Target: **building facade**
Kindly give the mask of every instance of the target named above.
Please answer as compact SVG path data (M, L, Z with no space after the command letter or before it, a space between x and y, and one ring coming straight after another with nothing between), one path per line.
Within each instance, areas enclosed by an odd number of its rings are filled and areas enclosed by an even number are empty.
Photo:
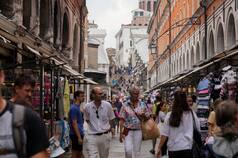
M38 51L42 53L59 55L65 62L69 63L72 67L81 72L83 70L84 46L84 36L85 20L87 16L87 12L86 3L84 0L77 1L73 0L65 0L61 1L55 0L3 0L0 2L2 18L8 20L15 30L20 29L23 33L18 36L23 37L19 39L18 46L21 47L20 44L25 44L29 45ZM29 35L30 40L24 40L24 38ZM44 51L41 49L45 49Z
M106 96L110 96L110 87L108 86L109 82L109 60L106 51L104 47L104 43L106 35L106 31L103 29L99 29L97 24L93 22L88 24L88 35L87 40L88 44L86 68L84 74L88 77L92 79L103 86L104 86L104 90L106 94ZM91 88L93 87L88 85L87 88L88 90L93 89ZM89 97L89 93L87 96Z
M147 42L148 37L147 32L146 32L149 21L150 18L156 4L156 0L139 0L138 2L138 6L139 8L132 11L132 19L130 24L124 25L122 24L120 29L116 35L116 58L118 63L117 64L121 66L127 66L131 59L133 64L136 62L134 57L138 56L135 54L138 54L143 62L143 63L147 63L148 61L148 40Z
M120 30L116 35L116 59L118 65L123 66L128 66L128 65L131 59L132 61L133 67L136 61L135 54L135 53L139 54L140 57L143 62L143 63L147 63L148 59L147 51L148 47L147 35L146 30L147 30L147 26L138 26L126 25L122 25L121 29Z
M153 12L154 9L156 5L157 1L158 0L139 0L139 9L141 9L149 12Z
M154 13L152 17L148 28L149 38L149 46L156 44L156 57L154 60L151 54L149 60L148 73L151 79L151 84L150 88L178 77L204 65L205 64L218 58L223 53L231 50L237 46L238 26L237 24L238 20L237 16L238 2L235 0L209 0L205 1L195 0L172 0L170 1L160 1L158 2Z

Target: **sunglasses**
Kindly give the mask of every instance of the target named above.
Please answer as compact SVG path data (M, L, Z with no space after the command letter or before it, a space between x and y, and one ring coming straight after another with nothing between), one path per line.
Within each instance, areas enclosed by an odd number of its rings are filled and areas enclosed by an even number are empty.
M99 118L98 109L97 111L96 109L96 116L98 120Z

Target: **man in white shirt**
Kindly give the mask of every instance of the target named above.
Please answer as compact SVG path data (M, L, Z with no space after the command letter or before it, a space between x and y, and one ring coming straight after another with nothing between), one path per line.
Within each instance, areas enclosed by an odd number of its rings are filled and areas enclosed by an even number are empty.
M111 126L112 122L115 117L112 107L110 103L103 100L102 101L103 92L101 88L99 87L94 87L92 90L91 94L92 98L92 102L86 104L84 114L86 122L88 123L88 127L87 132L85 136L85 140L86 144L85 143L87 153L89 158L108 158L109 154L110 143L111 135L110 137Z

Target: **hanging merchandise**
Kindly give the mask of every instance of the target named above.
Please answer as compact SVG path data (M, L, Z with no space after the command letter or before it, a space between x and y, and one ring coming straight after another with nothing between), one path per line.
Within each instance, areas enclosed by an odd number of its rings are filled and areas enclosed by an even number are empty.
M215 74L214 72L214 75L211 81L211 88L212 86L211 91L211 98L213 101L213 102L219 98L220 98L221 84L221 77L222 77L220 73L216 72Z
M200 127L203 138L204 139L206 138L208 127L207 121L209 114L209 110L211 95L211 81L213 77L213 75L214 74L210 73L200 81L197 87L197 116L200 122Z
M61 129L60 136L60 144L62 148L66 151L68 150L70 143L70 138L69 133L70 129L69 125L67 121L61 119L60 121L59 119L59 124Z
M68 113L70 109L70 92L68 80L69 79L65 78L64 93L64 117L67 118L68 118Z
M237 76L236 72L230 69L231 70L224 69L222 70L225 70L224 73L222 77L221 84L221 88L220 97L224 100L228 99L231 100L236 100L237 94Z

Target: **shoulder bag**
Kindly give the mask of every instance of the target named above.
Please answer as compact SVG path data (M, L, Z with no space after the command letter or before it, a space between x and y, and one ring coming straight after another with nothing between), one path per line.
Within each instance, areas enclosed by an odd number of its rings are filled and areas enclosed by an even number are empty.
M192 110L191 109L191 113L193 118L193 147L192 145L193 158L202 158L202 151L201 149L203 145L200 132L198 130L196 126L196 124L194 114Z
M133 111L137 117L141 122L142 138L143 140L154 139L159 137L160 135L159 129L156 122L155 122L153 118L150 117L149 119L145 120L142 119L138 116L133 107L130 106Z

